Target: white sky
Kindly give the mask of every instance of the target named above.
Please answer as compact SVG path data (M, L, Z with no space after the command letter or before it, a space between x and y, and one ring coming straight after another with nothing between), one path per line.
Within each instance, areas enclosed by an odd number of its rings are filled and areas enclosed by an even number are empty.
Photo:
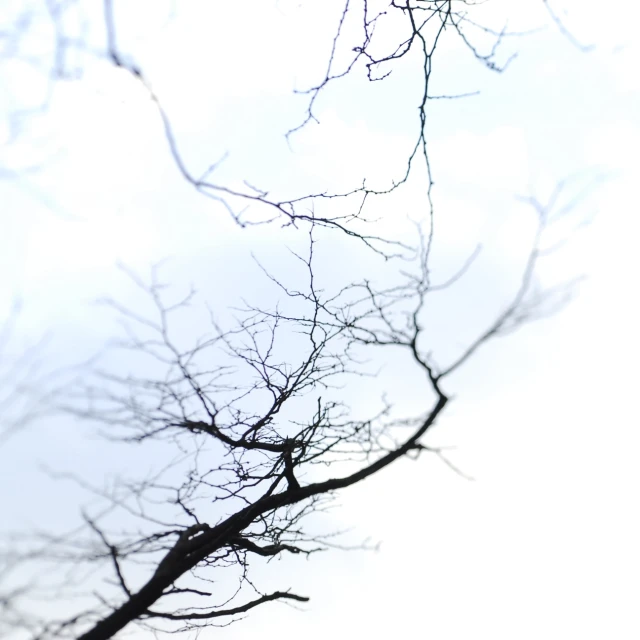
M637 488L640 484L636 402L639 314L637 308L637 183L640 136L637 26L640 8L626 0L607 16L601 2L563 0L567 23L582 42L597 44L595 51L582 54L552 29L512 43L520 55L504 75L489 75L469 56L447 45L436 62L435 87L444 93L482 90L477 98L432 103L430 135L442 272L454 267L481 237L488 249L475 274L432 320L441 350L462 343L511 282L527 221L512 195L548 190L555 180L577 172L612 176L578 210L596 218L543 274L546 281L585 272L576 300L564 312L484 349L447 386L456 398L433 434L433 443L457 445L450 457L475 481L465 481L436 460L407 461L341 496L342 508L331 514L337 528L355 526L354 539L369 537L383 542L379 554L329 552L307 562L296 558L270 564L263 576L263 588L288 589L312 597L303 614L278 604L265 605L231 628L204 631L201 638L293 637L427 637L436 640L559 638L637 638L640 562ZM78 361L100 347L116 330L110 317L92 301L106 295L136 304L134 290L115 266L118 260L143 271L158 258L173 256L165 272L178 286L193 281L206 299L223 308L237 296L267 296L248 257L253 250L269 266L284 268L283 245L296 243L294 232L274 227L241 232L218 206L194 193L176 173L152 104L132 77L105 64L90 63L83 81L59 84L48 115L25 139L3 150L2 166L19 166L42 151L49 160L41 170L0 180L2 305L19 293L26 301L17 344L51 331L48 356L54 363ZM119 14L123 49L130 45L172 117L179 143L196 174L229 150L222 176L243 177L281 189L354 184L365 174L385 180L411 142L415 81L407 72L371 88L354 80L317 104L321 123L295 137L291 154L281 135L300 118L300 105L289 99L292 88L308 86L331 36L333 2L305 8L301 2L192 3L168 20L168 3L138 3L130 16ZM33 525L63 527L77 516L79 494L64 484L50 483L37 470L39 462L98 478L117 467L150 463L139 450L114 460L94 436L78 436L80 427L65 421L43 424L6 442L0 451L3 510L10 528ZM495 0L486 5L488 20L510 12L514 23L535 27L546 18L535 1L518 4ZM381 207L381 226L395 231L401 214L417 215L418 184L394 201L393 217ZM391 370L383 380L406 405L420 406L420 385ZM325 276L330 284L350 262L352 243L333 237ZM6 87L28 98L37 80L8 65ZM366 402L370 389L357 391L355 404ZM361 270L380 268L366 261Z

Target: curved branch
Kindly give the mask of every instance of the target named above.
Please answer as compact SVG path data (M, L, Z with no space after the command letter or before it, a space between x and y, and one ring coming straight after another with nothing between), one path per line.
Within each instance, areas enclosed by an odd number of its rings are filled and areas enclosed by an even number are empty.
M308 602L310 598L286 592L277 591L273 593L266 595L240 606L224 610L219 610L203 613L172 614L162 612L148 611L145 617L150 617L161 618L175 621L204 620L226 616L231 616L246 612L266 602L281 599L288 599L300 602Z

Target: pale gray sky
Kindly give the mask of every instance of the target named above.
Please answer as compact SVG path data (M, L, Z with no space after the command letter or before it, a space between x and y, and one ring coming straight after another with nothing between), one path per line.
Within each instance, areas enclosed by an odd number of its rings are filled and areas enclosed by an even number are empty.
M640 573L636 394L639 315L637 309L638 182L640 137L637 25L640 9L629 0L606 8L594 1L560 0L555 6L578 40L597 45L591 53L580 52L553 28L506 44L520 53L504 75L486 73L469 54L445 42L433 76L437 93L482 91L467 100L432 102L429 129L435 186L438 267L446 274L482 239L486 249L474 272L434 315L434 350L448 353L469 338L513 282L529 223L528 212L512 198L517 194L546 194L558 179L577 173L610 177L581 204L577 213L596 217L541 275L544 282L586 273L575 300L562 314L539 322L481 351L447 386L456 398L433 434L432 443L457 445L450 458L476 480L467 482L435 459L407 461L344 494L331 517L336 528L355 527L354 536L383 542L378 554L329 552L306 561L294 557L259 570L264 588L287 589L312 597L303 614L278 604L265 605L231 628L204 631L201 638L293 638L418 636L437 640L559 638L637 638ZM2 305L19 293L25 302L17 344L51 331L47 357L55 364L78 362L118 331L111 315L92 301L107 295L137 305L136 293L115 265L119 260L143 272L155 261L171 255L164 273L178 287L192 282L221 313L241 295L251 300L269 299L250 252L275 269L287 269L282 250L300 241L293 230L274 227L238 230L221 207L197 194L179 176L169 154L155 108L134 78L104 62L87 62L83 80L58 84L48 113L32 131L2 151L1 166L18 167L42 153L47 159L40 170L0 180ZM315 6L284 2L193 3L170 16L170 3L139 2L118 14L123 50L132 49L172 119L179 144L196 175L229 150L220 174L230 181L245 178L276 190L338 188L370 176L384 180L399 167L414 132L415 79L407 71L372 89L359 82L346 83L318 102L319 125L305 129L287 147L282 134L300 119L300 105L291 99L292 89L308 86L322 67L336 13L334 1ZM10 528L36 526L63 528L77 517L81 494L66 484L51 483L37 470L40 463L98 479L117 468L152 465L151 454L111 449L70 421L41 423L6 442L0 451L3 513ZM423 216L422 185L417 181L392 201L379 204L379 229L411 234L403 216ZM383 265L360 254L347 239L331 237L323 265L330 286L358 256L361 271L375 274ZM532 27L549 21L540 2L490 1L482 10L488 20L509 14L515 27ZM408 410L422 407L419 381L403 379L392 358L380 380ZM11 63L4 66L3 86L23 100L38 99L38 77ZM367 404L372 388L354 389L354 405Z

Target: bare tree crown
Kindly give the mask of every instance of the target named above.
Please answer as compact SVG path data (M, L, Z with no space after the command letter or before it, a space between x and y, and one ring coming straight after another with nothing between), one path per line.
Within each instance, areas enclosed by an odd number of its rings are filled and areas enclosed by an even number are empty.
M101 54L139 81L157 107L174 166L187 183L222 208L241 227L279 223L305 235L306 250L294 254L295 269L285 275L261 265L264 281L275 291L273 305L246 303L234 312L234 321L219 322L212 310L209 334L195 338L175 333L174 317L199 300L193 291L176 301L157 267L148 279L124 269L154 310L150 316L112 299L105 302L122 320L126 335L113 348L130 355L141 366L95 368L48 403L63 413L97 426L108 439L132 443L159 443L171 452L166 465L152 477L127 479L109 488L93 487L80 478L76 480L101 500L100 507L84 513L84 528L62 538L43 535L40 546L19 558L26 562L52 560L93 567L108 585L92 605L69 618L54 620L23 614L8 595L3 602L12 626L35 638L73 638L107 640L134 623L146 628L178 632L231 621L269 601L306 602L308 598L287 588L265 593L249 574L254 560L290 554L308 555L335 545L331 535L317 534L309 518L327 507L339 491L363 481L401 459L430 452L451 463L424 439L450 402L449 379L487 342L563 304L571 288L538 291L535 270L548 251L555 224L568 213L560 201L566 185L560 184L548 202L526 201L536 225L517 286L487 326L446 362L433 356L433 338L424 329L432 296L459 283L473 266L478 250L446 281L435 281L432 272L435 214L426 134L430 100L462 97L431 94L431 76L437 47L444 38L456 37L485 68L501 73L513 58L500 52L509 31L482 26L474 20L473 1L409 0L405 2L343 2L336 16L336 30L329 39L326 69L313 85L299 92L307 98L305 116L286 133L289 140L317 120L318 104L328 88L352 74L381 83L404 62L419 60L420 97L416 107L415 139L402 170L384 185L363 182L348 190L276 196L258 185L231 186L216 177L220 162L199 173L191 171L169 117L142 66L119 48L118 3L104 0L102 20L107 46ZM419 376L423 383L422 408L415 416L384 397L372 397L367 414L353 409L349 384L375 374L367 359L383 350L395 350L403 360L402 376ZM377 232L369 203L401 189L421 169L427 214L416 227L415 244ZM327 283L318 262L318 242L329 242L336 235L374 254L385 266L391 285L364 278ZM211 582L223 570L235 572L240 587L221 603ZM61 33L59 47L83 47ZM53 22L63 28L62 5L52 12Z

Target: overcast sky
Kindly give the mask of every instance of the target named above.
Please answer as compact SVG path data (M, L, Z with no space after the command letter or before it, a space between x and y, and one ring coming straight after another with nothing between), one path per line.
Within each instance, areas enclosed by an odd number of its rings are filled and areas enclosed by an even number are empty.
M481 240L485 248L472 275L443 300L433 318L434 352L450 355L473 335L514 285L530 228L530 213L513 196L548 194L557 180L574 175L570 194L597 176L606 177L576 206L576 219L593 219L540 274L544 284L584 274L574 300L564 311L484 348L447 385L455 399L433 433L432 444L455 446L450 459L474 480L465 480L435 458L404 462L343 494L329 521L337 528L354 527L350 540L369 538L382 543L378 553L331 551L306 561L296 558L271 563L261 575L264 590L289 588L312 599L302 613L280 604L268 604L229 628L203 631L202 638L362 636L377 639L393 634L438 640L639 637L637 606L640 596L638 423L636 402L639 314L637 310L638 234L637 174L640 125L637 27L640 9L630 0L606 8L594 1L560 0L555 7L577 40L595 47L584 53L554 28L540 3L490 1L483 10L489 22L507 15L515 29L550 24L538 33L506 42L505 49L519 54L504 74L489 73L466 51L446 41L434 63L434 93L481 92L476 97L430 103L428 132L435 185L437 274L447 276ZM134 288L116 265L119 261L145 274L153 262L171 256L162 273L179 290L192 283L221 316L239 299L271 300L251 253L274 270L288 270L285 248L301 242L295 230L276 226L239 230L220 206L198 194L181 178L171 157L155 107L135 78L107 63L83 59L83 79L58 83L48 111L1 154L0 302L7 311L16 294L25 301L12 349L51 334L44 357L50 365L77 363L97 350L119 330L111 312L93 302L105 296L145 308ZM141 2L117 15L121 46L140 64L171 118L179 145L196 175L228 151L219 175L229 181L244 179L277 191L339 189L370 176L384 182L400 168L415 131L416 79L410 67L373 88L358 80L337 85L316 107L320 125L311 125L285 143L284 132L299 122L302 109L291 93L318 80L336 21L336 3L281 2L194 2L171 11L170 3ZM66 483L52 483L38 470L41 463L96 479L121 468L145 468L153 462L143 450L116 455L79 424L57 418L12 436L0 449L3 512L10 529L43 526L59 531L76 521L83 495ZM389 267L363 254L350 240L327 235L323 276L328 287L337 285L347 266L375 275ZM374 205L382 232L412 233L407 218L425 216L422 184L417 181L388 206ZM37 101L43 84L16 61L2 66L2 102ZM409 411L421 408L420 386L392 361L380 380ZM366 405L371 389L355 388L353 404ZM86 15L98 33L101 15ZM180 331L197 332L196 318Z

